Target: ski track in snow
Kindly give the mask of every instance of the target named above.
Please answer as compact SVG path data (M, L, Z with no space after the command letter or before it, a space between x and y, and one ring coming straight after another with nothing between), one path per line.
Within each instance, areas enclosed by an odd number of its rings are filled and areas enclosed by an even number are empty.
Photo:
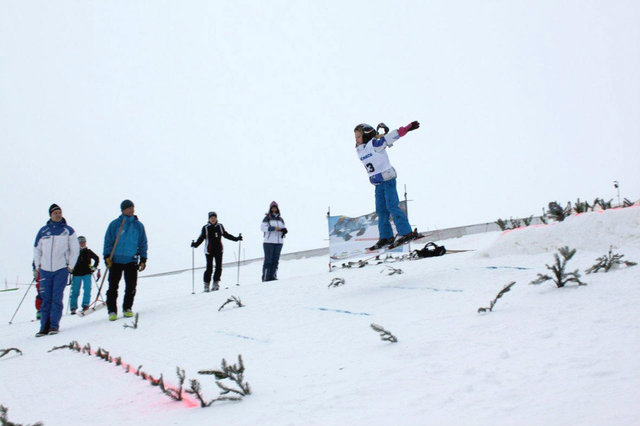
M191 273L140 280L134 308L140 315L139 329L124 329L122 320L109 323L101 311L84 318L63 315L60 335L34 338L39 324L31 322L35 292L28 295L13 324L0 324L0 348L17 347L25 354L0 357L0 402L9 408L9 420L22 423L41 421L48 425L86 424L105 425L139 421L155 425L224 423L229 425L266 424L339 425L433 424L438 425L586 425L635 424L640 415L640 309L640 266L581 276L588 285L556 289L550 284L528 285L553 259L553 253L562 244L579 249L567 269L584 271L612 246L628 260L640 261L640 208L577 216L566 223L511 232L475 235L442 242L448 247L478 249L477 251L402 263L403 275L380 275L381 266L326 272L327 258L310 258L280 263L280 281L260 283L260 264L243 266L241 286L210 293L191 294ZM208 409L191 409L164 396L156 387L97 358L73 353L67 349L46 353L50 348L73 341L107 349L114 355L143 364L143 371L176 384L175 367L185 368L187 379L199 379L206 399L219 395L214 378L198 375L197 370L219 368L222 358L233 364L241 353L253 393L240 402L216 403ZM8 322L25 290L0 293L0 310ZM518 283L496 303L493 312L478 315L477 308L487 305L511 280ZM373 321L398 336L398 344L385 342L368 326ZM241 298L246 307L218 312L218 307L231 295ZM345 279L345 284L335 289L326 286L336 275ZM222 280L234 281L236 269L226 268Z

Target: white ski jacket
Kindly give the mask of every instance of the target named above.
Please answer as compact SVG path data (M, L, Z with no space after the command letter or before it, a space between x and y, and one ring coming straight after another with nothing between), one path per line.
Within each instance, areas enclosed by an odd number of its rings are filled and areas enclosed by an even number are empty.
M359 158L365 167L369 176L370 183L377 185L383 182L397 177L397 173L391 164L385 148L393 146L393 143L401 137L398 130L394 130L379 138L370 140L368 143L357 146L356 150Z
M36 270L42 270L52 272L68 267L73 268L76 264L80 249L75 232L66 222L64 218L59 222L54 222L49 220L46 225L39 230L36 237L34 247L34 263Z
M283 234L282 229L286 228L285 223L281 216L277 215L267 214L264 218L261 225L261 229L264 234L264 243L277 244L283 244ZM276 230L277 227L280 230Z

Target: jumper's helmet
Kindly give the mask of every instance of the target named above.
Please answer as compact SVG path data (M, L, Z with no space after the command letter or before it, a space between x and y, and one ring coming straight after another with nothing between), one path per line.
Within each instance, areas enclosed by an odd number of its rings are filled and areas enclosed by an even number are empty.
M354 132L358 131L362 132L363 136L363 141L365 144L369 142L372 138L374 138L377 132L376 131L372 126L365 123L360 123L362 124L359 124L354 128Z

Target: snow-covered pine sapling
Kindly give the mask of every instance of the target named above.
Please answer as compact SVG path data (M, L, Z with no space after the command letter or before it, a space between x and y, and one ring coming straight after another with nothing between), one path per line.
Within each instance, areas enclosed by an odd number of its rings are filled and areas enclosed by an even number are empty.
M604 199L600 198L596 198L593 203L593 207L598 206L603 210L606 210L612 208L612 205L613 199L608 200L610 201L605 202Z
M11 352L14 351L20 355L23 355L23 352L17 348L10 348L6 349L0 349L0 358L1 358Z
M623 207L625 208L630 207L634 205L634 202L633 202L626 198L624 198L623 203Z
M554 201L549 203L548 206L549 210L548 215L553 219L558 222L562 222L566 217L570 216L572 209L570 201L567 206L563 208L561 205Z
M581 281L580 280L580 275L578 269L573 272L565 272L565 269L568 262L575 254L577 250L564 246L558 250L562 258L556 253L554 254L555 260L555 265L551 266L545 265L547 269L553 272L553 277L545 274L538 273L538 278L531 282L530 284L539 284L552 279L558 288L564 287L568 282L576 282L578 286L587 284Z
M21 426L21 424L19 424L12 422L8 420L8 408L3 405L0 405L0 425L7 426ZM29 426L43 426L43 422L38 422L32 425L26 425Z
M132 324L123 324L123 327L126 328L130 328L137 329L138 327L139 317L139 313L136 313L134 320Z
M532 215L527 218L523 218L522 220L525 226L530 226L533 220L533 215Z
M176 369L176 373L178 377L179 382L179 386L178 390L173 389L162 386L161 388L165 387L164 388L164 392L171 398L177 401L182 401L182 394L183 386L185 379L185 370L178 366Z
M207 402L202 394L201 385L197 379L190 379L190 388L184 392L195 395L200 402L202 408L208 407L214 403L217 399L213 399Z
M345 280L344 279L339 277L336 277L332 279L328 286L329 288L334 287L338 287L345 284Z
M81 352L83 353L87 353L87 355L91 356L91 347L90 343L87 343L83 348L82 346Z
M597 263L585 271L588 274L593 273L597 273L599 270L604 269L604 272L608 272L610 269L623 264L629 267L637 265L636 262L628 261L624 261L621 259L625 256L617 253L612 253L612 247L611 245L607 254L602 256L596 259Z
M373 323L370 324L370 325L372 329L380 334L381 340L386 341L388 341L394 343L398 342L398 339L392 333L381 326Z
M404 271L399 268L395 268L390 266L386 266L386 268L379 272L381 273L386 272L386 275L390 276L391 275L398 274L402 274L403 272Z
M500 218L494 222L499 226L499 227L501 231L503 231L507 230L507 222Z
M591 207L587 201L582 202L579 198L578 198L575 203L574 208L575 213L585 213L589 211L591 209L592 211L592 205Z
M512 229L516 229L520 227L521 227L521 220L516 218L517 219L510 218L511 228Z
M239 400L244 396L251 394L251 390L249 384L244 381L244 373L245 369L241 355L238 355L238 364L228 365L223 357L220 370L202 370L198 371L198 374L207 375L213 375L217 378L216 383L222 391L219 395L223 395L215 400ZM236 384L239 389L230 388L221 381L226 379L230 380ZM225 396L230 393L237 394L239 396Z
M227 299L227 301L222 304L219 308L218 311L221 311L227 304L235 302L235 303L237 307L242 307L246 305L243 305L240 299L234 296L231 296L231 297Z
M52 352L56 350L63 349L68 349L75 350L79 352L81 351L80 345L79 345L77 341L73 341L66 345L56 346L54 347L50 350L47 352Z
M510 291L511 287L515 285L517 283L514 281L504 287L490 303L490 304L488 308L481 307L478 309L478 313L483 313L488 311L491 312L497 301L499 299L507 292Z

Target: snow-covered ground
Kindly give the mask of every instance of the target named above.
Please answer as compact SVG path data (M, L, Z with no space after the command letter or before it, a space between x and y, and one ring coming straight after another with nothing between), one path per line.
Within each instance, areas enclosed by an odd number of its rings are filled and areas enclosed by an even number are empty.
M227 268L222 276L226 287L221 292L191 295L191 273L140 280L134 308L140 313L139 329L122 328L129 320L107 321L105 310L85 318L63 316L60 335L34 338L39 324L29 321L33 316L33 289L11 326L7 324L25 290L0 293L0 310L5 320L0 327L0 348L17 347L25 354L0 357L0 403L9 408L9 420L22 423L42 421L47 425L92 424L253 424L356 425L415 424L444 425L633 425L640 419L640 266L583 276L586 286L557 289L550 282L537 286L527 284L552 261L556 248L566 244L579 250L567 269L584 271L612 245L629 260L640 261L640 207L571 217L562 223L507 232L474 235L443 242L449 249L471 249L475 251L395 264L404 274L387 276L382 265L328 272L327 257L281 262L279 282L261 283L258 263L242 267L240 287L235 286L236 269ZM115 356L157 377L162 372L169 383L176 383L175 366L185 368L187 379L198 378L208 399L219 395L213 377L196 375L198 370L219 367L222 357L232 362L242 353L253 394L238 402L223 402L204 409L171 400L146 382L107 362L67 350L46 352L53 347L73 341L107 349ZM498 301L492 313L477 314L478 307L487 306L502 287L512 281L518 283ZM398 336L399 343L382 342L369 324L380 324ZM246 307L218 309L231 294L241 298ZM327 288L333 277L345 278L344 287Z

